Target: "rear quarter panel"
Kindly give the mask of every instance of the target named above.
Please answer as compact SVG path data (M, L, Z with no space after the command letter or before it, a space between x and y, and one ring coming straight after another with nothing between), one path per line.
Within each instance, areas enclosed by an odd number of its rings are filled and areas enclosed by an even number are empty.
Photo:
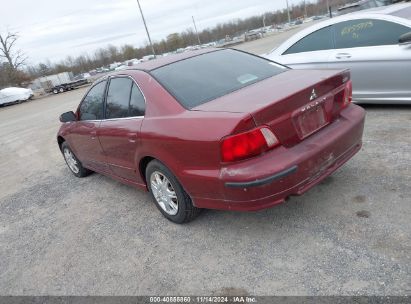
M220 151L220 140L225 136L254 126L253 120L249 114L237 113L190 111L185 109L153 78L148 73L138 72L134 77L139 84L146 97L146 114L141 128L140 147L136 153L136 167L144 157L151 157L160 161L168 167L182 184L186 191L192 196L207 193L210 198L221 197L220 191L216 191L215 179L219 176L221 164ZM144 181L144 172L140 172Z

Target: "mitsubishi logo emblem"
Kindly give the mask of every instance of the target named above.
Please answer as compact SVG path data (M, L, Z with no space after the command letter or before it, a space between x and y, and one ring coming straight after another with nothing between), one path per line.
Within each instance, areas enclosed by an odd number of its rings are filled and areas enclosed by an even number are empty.
M310 97L310 101L311 101L317 98L317 95L315 89L313 89Z

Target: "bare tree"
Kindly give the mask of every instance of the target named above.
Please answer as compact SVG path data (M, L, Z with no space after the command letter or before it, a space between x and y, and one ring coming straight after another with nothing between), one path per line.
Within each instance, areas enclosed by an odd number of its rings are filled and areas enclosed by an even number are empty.
M2 35L0 33L0 58L5 58L8 63L10 67L13 71L17 71L20 67L24 65L27 59L27 58L21 50L16 49L16 42L18 39L18 33L7 32L9 33Z

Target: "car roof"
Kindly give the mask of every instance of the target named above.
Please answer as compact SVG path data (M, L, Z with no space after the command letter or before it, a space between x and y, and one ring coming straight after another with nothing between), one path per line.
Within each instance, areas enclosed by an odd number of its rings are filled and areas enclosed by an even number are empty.
M149 72L167 65L180 61L195 57L200 55L223 50L223 48L206 48L204 49L184 52L184 53L170 55L163 57L159 57L155 59L140 63L138 65L115 71L110 72L98 78L93 82L93 86L97 84L102 81L106 80L111 77L116 76L131 76L139 71Z
M188 51L183 53L170 55L162 57L141 63L134 67L123 70L123 72L129 70L136 70L151 71L161 67L167 65L183 60L194 57L204 54L217 51L223 49L215 48L207 48L193 51Z

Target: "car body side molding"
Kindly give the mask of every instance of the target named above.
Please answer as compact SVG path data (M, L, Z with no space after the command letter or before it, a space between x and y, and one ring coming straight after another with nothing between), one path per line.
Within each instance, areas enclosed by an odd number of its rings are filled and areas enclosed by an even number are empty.
M229 182L225 183L226 188L227 187L234 188L245 188L261 186L270 183L275 180L279 179L294 173L298 170L298 167L299 166L295 165L291 167L286 169L266 178L248 182Z

